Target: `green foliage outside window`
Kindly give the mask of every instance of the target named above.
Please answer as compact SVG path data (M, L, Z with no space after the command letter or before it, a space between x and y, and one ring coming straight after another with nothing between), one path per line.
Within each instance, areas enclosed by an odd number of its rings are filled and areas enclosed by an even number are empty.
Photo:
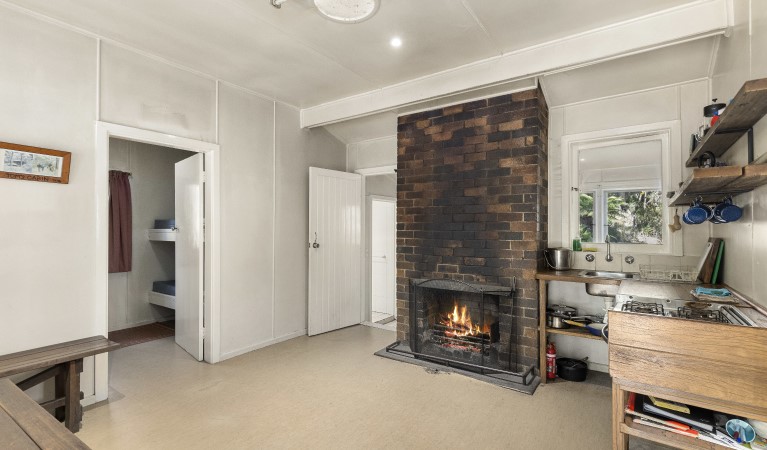
M608 235L612 243L651 244L662 244L662 200L660 191L606 191L607 201L607 217ZM594 193L581 193L579 201L580 233L582 242L594 242L595 227L601 224L594 224Z

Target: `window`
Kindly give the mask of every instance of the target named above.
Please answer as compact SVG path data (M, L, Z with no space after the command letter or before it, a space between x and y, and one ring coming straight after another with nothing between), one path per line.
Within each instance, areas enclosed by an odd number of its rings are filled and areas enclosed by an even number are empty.
M605 190L599 187L593 192L579 192L579 237L582 242L604 242L608 234L611 243L628 244L640 244L659 245L663 243L662 217L662 200L661 191L657 189Z
M654 253L675 253L681 250L681 242L675 244L666 226L669 214L665 203L667 180L671 171L671 133L679 127L677 122L627 128L624 134L607 131L574 136L565 136L562 142L563 162L570 162L569 170L563 170L563 193L566 200L563 221L563 243L576 238L603 251L605 241L609 238L610 243L616 245L615 252ZM664 124L666 128L653 128Z

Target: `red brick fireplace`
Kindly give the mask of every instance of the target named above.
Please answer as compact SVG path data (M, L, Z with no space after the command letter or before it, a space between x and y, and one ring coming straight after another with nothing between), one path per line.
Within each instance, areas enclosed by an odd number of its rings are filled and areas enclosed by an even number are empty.
M411 306L415 304L413 281L420 279L450 279L474 284L510 287L513 277L517 278L517 289L510 312L513 319L507 326L514 339L516 365L528 366L537 364L539 342L537 338L537 284L534 277L537 269L543 266L542 252L547 246L547 139L548 109L541 89L525 91L400 117L398 127L397 218L397 340L407 343L411 336Z

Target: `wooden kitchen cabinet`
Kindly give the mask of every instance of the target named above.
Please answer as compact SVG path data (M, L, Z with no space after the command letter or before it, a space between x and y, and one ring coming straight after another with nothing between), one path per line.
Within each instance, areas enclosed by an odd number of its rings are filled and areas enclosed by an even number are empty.
M636 424L624 413L629 392L655 396L733 415L767 421L767 328L747 327L616 311L609 311L609 371L613 379L612 409L613 425L613 449L628 449L628 436L635 436L683 449L716 449L725 447Z

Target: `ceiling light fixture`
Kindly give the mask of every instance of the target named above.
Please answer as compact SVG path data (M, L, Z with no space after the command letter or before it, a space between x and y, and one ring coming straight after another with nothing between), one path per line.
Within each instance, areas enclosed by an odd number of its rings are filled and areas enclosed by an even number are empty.
M397 37L393 37L390 41L390 45L395 48L398 48L402 46L402 42L401 38Z
M279 9L281 8L282 4L286 2L288 0L271 0L271 5L276 8Z
M380 4L380 0L314 0L314 3L320 13L327 18L333 21L350 24L361 22L370 18L377 12Z

